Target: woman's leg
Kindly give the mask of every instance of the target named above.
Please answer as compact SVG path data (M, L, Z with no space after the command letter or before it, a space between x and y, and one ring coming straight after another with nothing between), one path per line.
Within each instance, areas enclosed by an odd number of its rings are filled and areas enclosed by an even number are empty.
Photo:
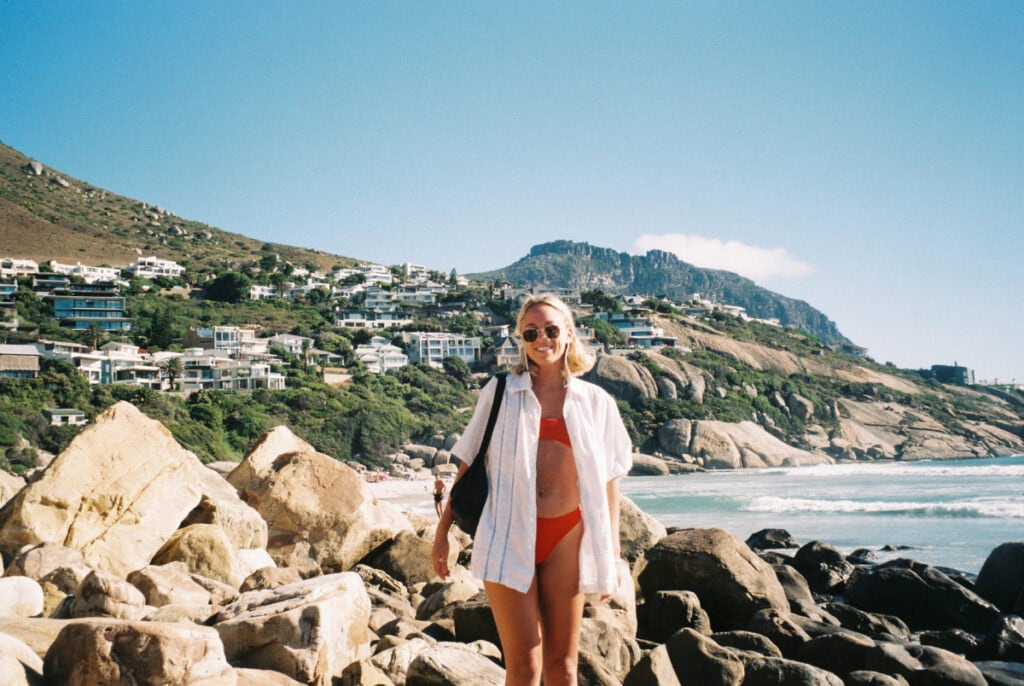
M579 591L579 553L583 530L582 523L578 523L559 543L545 561L538 567L534 585L538 587L543 640L543 673L545 686L575 686L577 680L579 637L581 631L584 596Z
M527 593L521 593L501 584L485 581L485 588L499 634L506 671L505 685L510 686L539 686L542 668L541 651L541 628L537 581L536 576Z

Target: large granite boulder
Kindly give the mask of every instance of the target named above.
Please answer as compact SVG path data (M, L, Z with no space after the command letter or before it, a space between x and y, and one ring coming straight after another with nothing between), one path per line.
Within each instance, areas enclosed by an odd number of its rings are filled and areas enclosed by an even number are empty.
M41 686L45 683L42 676L43 672L43 661L27 644L12 636L0 632L0 682L6 686Z
M659 393L658 386L650 370L622 356L601 354L597 358L594 366L583 378L603 388L615 397L629 403L635 403L641 400L657 398Z
M693 430L688 453L704 460L704 467L728 469L812 465L832 462L830 458L788 445L769 433L764 428L752 421L746 421L737 423L708 420L693 421Z
M147 608L144 594L130 583L102 572L94 571L88 575L82 584L78 594L74 598L69 609L70 615L75 618L94 617L107 617L131 621L139 621L146 617L151 608Z
M401 531L392 539L365 558L364 563L387 573L392 577L408 585L429 582L434 576L430 555L433 543L433 527L421 533L410 530Z
M348 570L374 549L397 536L399 532L413 530L408 520L398 509L387 503L378 503L357 471L323 454L310 449L280 454L266 467L273 444L283 441L282 432L275 431L274 436L261 443L229 477L244 500L262 515L270 528L267 549L278 565L298 567L307 576L318 571L333 572Z
M868 612L888 613L899 617L913 630L959 628L974 633L984 633L1000 613L996 607L934 567L906 559L896 559L868 569L858 568L851 577L846 590L846 599L849 604Z
M210 605L211 592L192 580L188 566L182 562L175 562L170 564L149 566L132 572L126 580L142 593L147 604L156 607L162 607L168 605Z
M804 577L813 591L824 594L839 592L855 568L848 562L843 554L829 544L819 541L811 541L799 548L793 559L793 565Z
M0 616L33 617L41 614L44 609L44 591L38 582L30 578L22 576L0 578Z
M998 546L989 554L978 575L975 590L978 594L996 606L1004 613L1013 612L1017 614L1024 614L1024 542L1007 542Z
M355 573L345 571L271 589L246 592L211 619L211 623L221 637L227 657L234 665L250 668L275 670L299 681L317 686L329 686L347 665L370 656L370 633L368 625L371 607L362 579Z
M700 684L704 686L739 686L744 683L745 667L735 650L721 646L710 638L688 628L684 628L669 638L665 645L674 671L681 684Z
M175 562L183 562L191 572L226 584L237 589L244 580L247 575L238 557L238 553L221 527L211 524L192 524L176 531L156 553L153 557L153 565L163 565Z
M621 555L632 566L640 559L649 548L666 535L666 528L653 517L637 507L633 501L625 496L620 496L620 513L619 522Z
M663 642L644 654L623 680L623 686L681 686L679 679L676 675L666 646Z
M788 612L789 607L784 590L771 567L734 536L721 529L685 529L667 535L646 552L646 565L638 578L644 597L650 597L658 591L671 590L690 590L695 592L710 616L714 630L745 629L755 613L768 607Z
M135 569L143 567L201 499L202 491L195 474L203 468L198 459L179 445L163 425L147 417L128 402L119 402L100 414L92 425L85 428L45 470L40 478L20 491L0 514L0 549L10 557L24 546L52 541L81 551L88 565L122 578Z
M25 479L20 476L15 475L0 469L0 505L4 504L22 489L26 484Z
M241 550L265 548L268 540L268 527L261 515L240 499L236 489L222 477L209 469L201 469L196 472L202 494L199 502L181 523L182 527L194 524L209 524L216 525L225 533L235 549Z
M406 684L445 684L449 686L500 686L505 683L505 671L491 660L472 648L460 643L448 642L439 642L420 652L411 662L406 673Z
M199 684L211 686L237 684L237 678L227 661L218 633L211 628L189 624L150 622L119 622L105 619L68 624L61 630L46 655L44 673L48 683L84 685L89 684Z

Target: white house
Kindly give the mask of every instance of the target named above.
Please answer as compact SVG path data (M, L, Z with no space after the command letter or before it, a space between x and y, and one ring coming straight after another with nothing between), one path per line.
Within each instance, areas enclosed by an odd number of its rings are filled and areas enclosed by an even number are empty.
M304 346L308 344L311 350L314 343L314 339L297 335L289 334L278 334L261 340L266 342L267 347L277 347L285 349L290 354L296 356L302 356Z
M269 363L233 360L227 350L215 350L190 348L185 350L182 360L183 372L180 378L181 391L202 390L254 390L258 389L277 390L285 389L285 376L272 371Z
M176 278L182 276L187 269L173 261L159 258L154 256L149 257L141 257L126 268L129 271L133 272L136 277L145 278L167 277L172 278Z
M339 327L359 329L395 329L410 325L414 322L411 315L405 312L395 310L391 311L376 311L368 309L346 309L338 313L335 323Z
M110 267L101 267L82 265L79 261L74 265L59 263L51 260L50 265L53 272L66 275L79 276L87 283L106 282L118 281L121 277L121 270Z
M402 335L406 342L410 362L440 367L444 359L448 357L458 357L471 365L475 365L480 362L482 341L479 337L467 337L454 333L418 332L408 332Z
M39 273L38 263L31 260L5 257L0 259L0 277L35 274Z
M408 357L399 347L392 344L387 338L374 336L368 344L359 346L354 350L354 358L365 364L371 373L382 374L401 368L409 363Z

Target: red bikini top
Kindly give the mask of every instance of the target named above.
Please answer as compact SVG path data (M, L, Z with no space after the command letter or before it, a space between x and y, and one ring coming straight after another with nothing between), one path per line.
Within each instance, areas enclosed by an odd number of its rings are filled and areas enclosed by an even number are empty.
M539 434L540 439L545 439L555 441L561 443L570 448L572 447L566 425L563 417L556 417L554 418L541 418Z

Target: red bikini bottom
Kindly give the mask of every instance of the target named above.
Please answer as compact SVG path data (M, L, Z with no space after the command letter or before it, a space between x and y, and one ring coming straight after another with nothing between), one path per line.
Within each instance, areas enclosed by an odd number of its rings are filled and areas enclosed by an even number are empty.
M535 551L535 564L539 565L543 563L561 541L582 519L581 509L577 508L565 514L556 517L546 518L537 517L537 527Z

